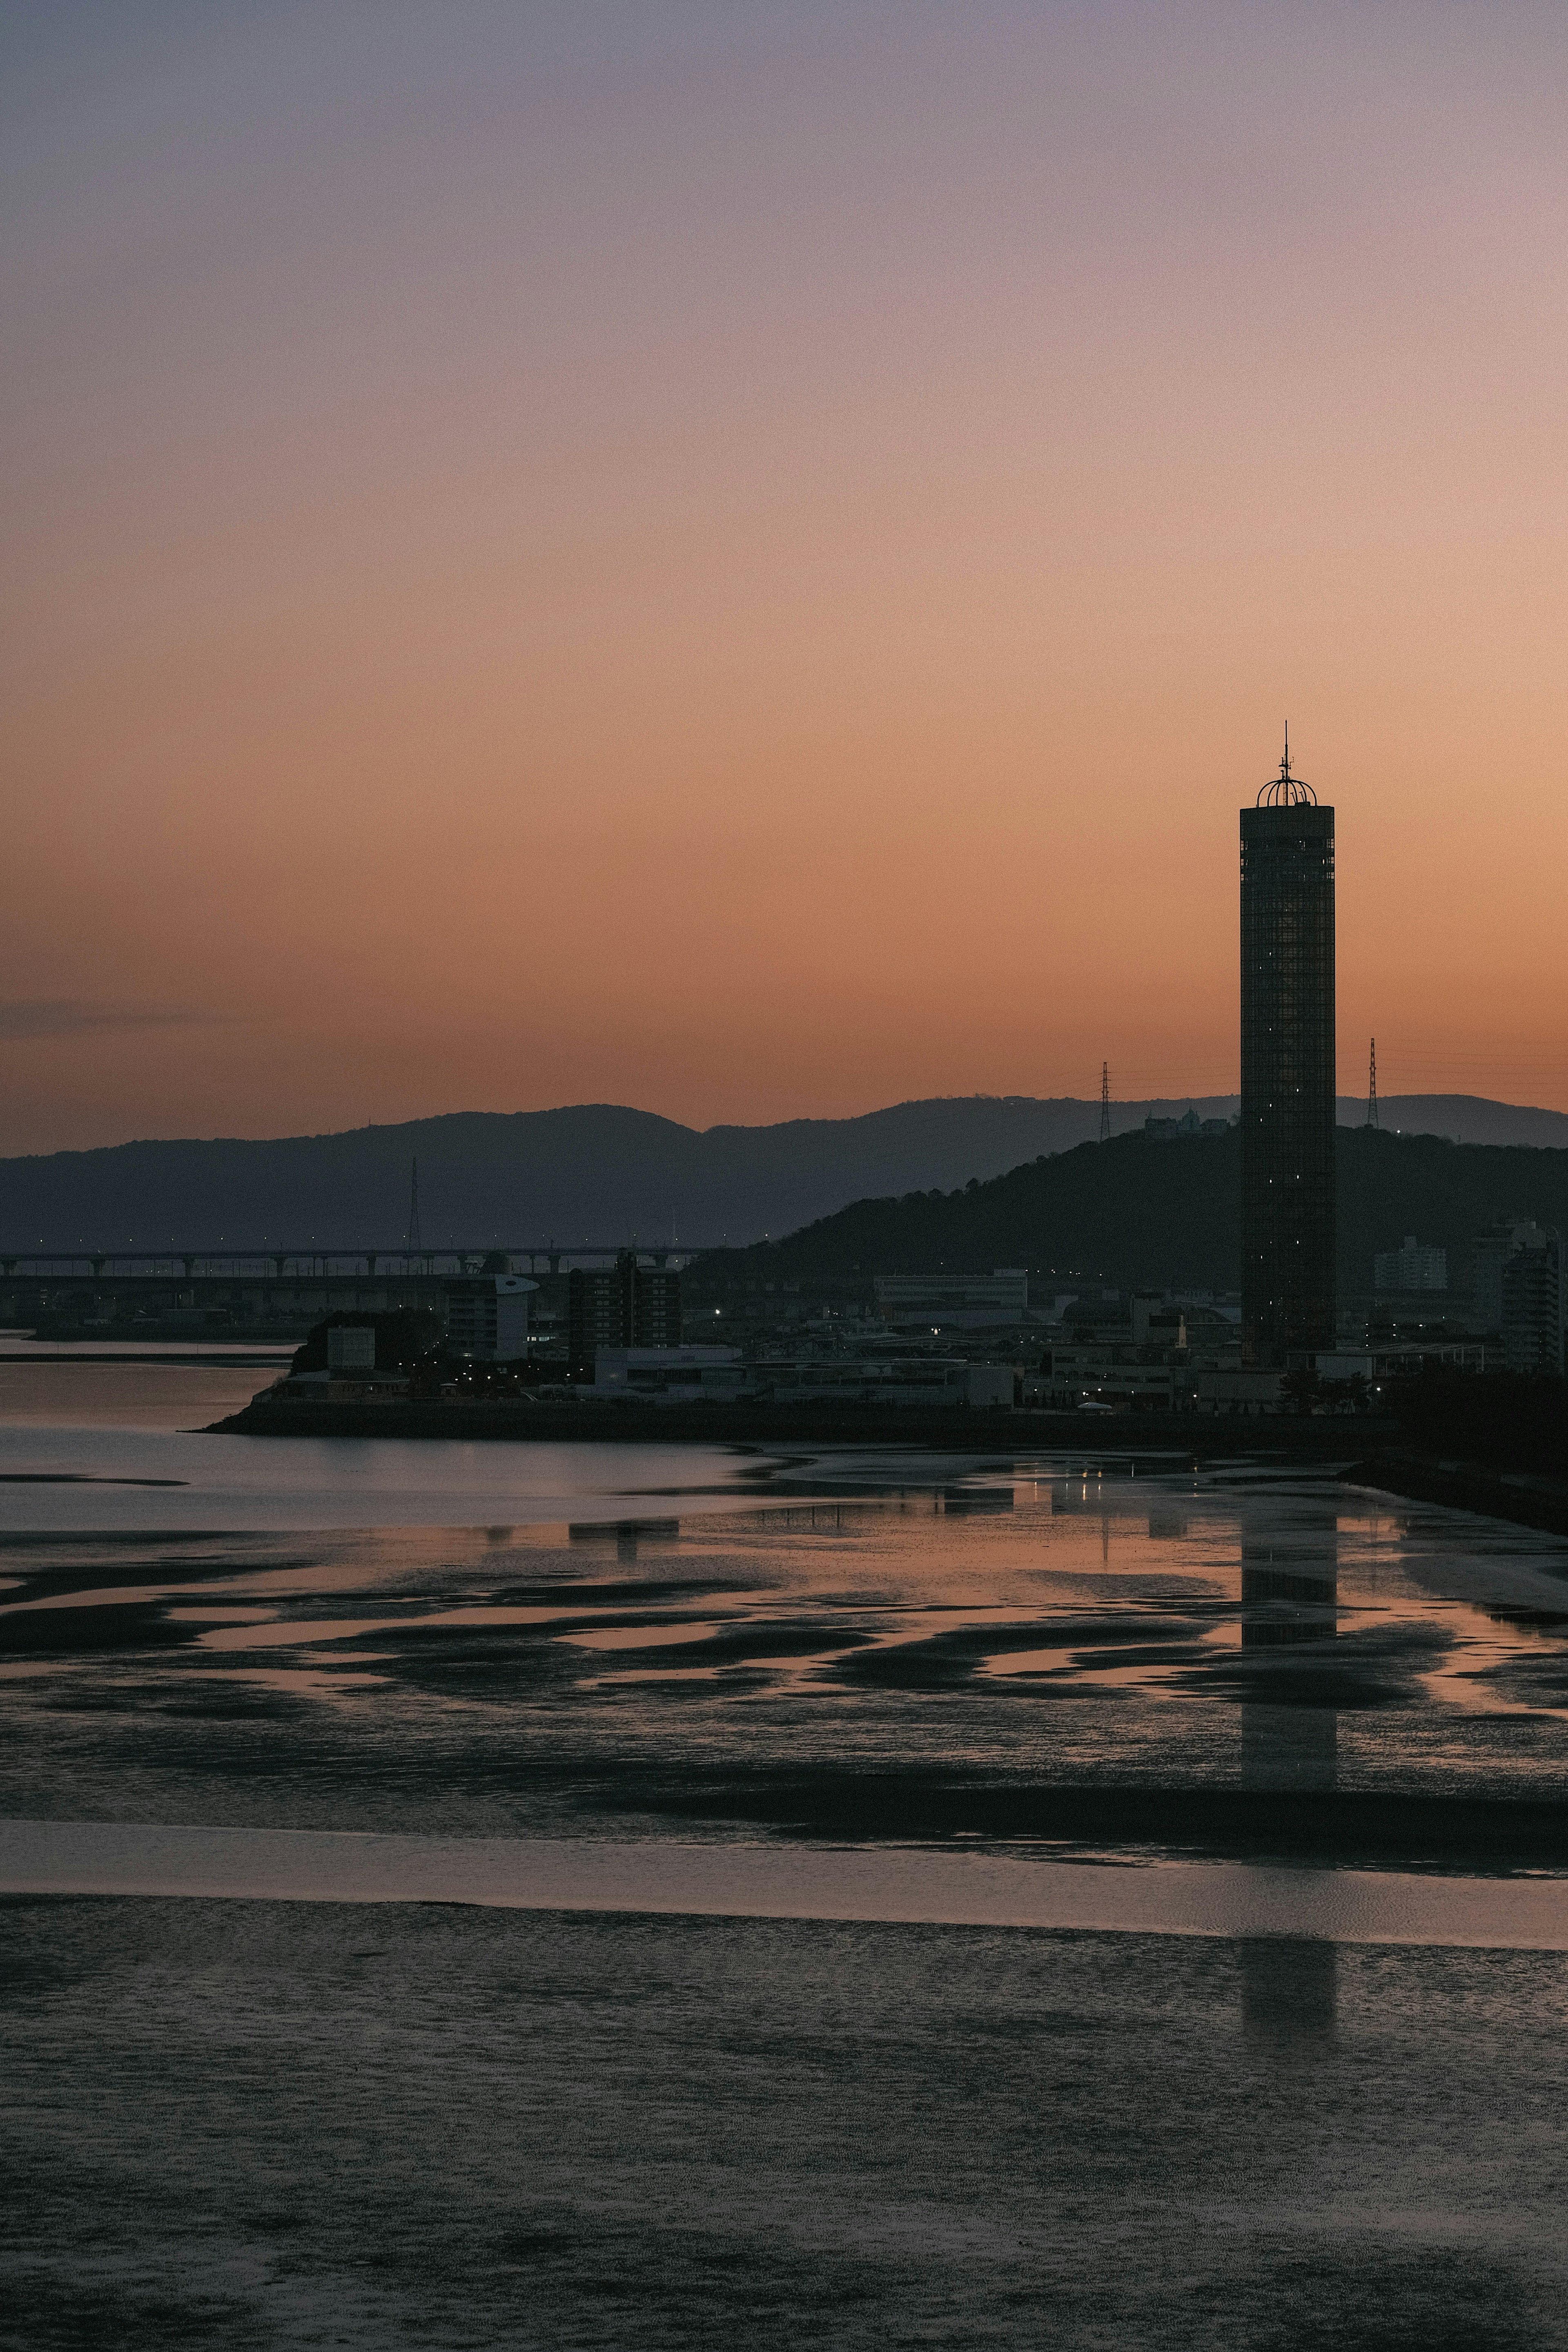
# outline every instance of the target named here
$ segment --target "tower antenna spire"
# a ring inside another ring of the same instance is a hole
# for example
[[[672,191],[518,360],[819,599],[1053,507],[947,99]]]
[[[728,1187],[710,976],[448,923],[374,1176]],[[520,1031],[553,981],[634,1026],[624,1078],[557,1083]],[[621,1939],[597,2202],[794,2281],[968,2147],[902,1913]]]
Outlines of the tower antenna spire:
[[[1102,1061],[1102,1068],[1099,1139],[1101,1143],[1110,1139],[1110,1105],[1108,1061]]]
[[[1310,786],[1291,772],[1289,744],[1289,729],[1287,720],[1284,731],[1284,747],[1277,776],[1269,781],[1258,795],[1258,806],[1291,807],[1316,805],[1316,794]]]
[[[1376,1072],[1375,1038],[1372,1037],[1370,1045],[1369,1061],[1369,1087],[1365,1122],[1366,1127],[1376,1129],[1380,1128]]]

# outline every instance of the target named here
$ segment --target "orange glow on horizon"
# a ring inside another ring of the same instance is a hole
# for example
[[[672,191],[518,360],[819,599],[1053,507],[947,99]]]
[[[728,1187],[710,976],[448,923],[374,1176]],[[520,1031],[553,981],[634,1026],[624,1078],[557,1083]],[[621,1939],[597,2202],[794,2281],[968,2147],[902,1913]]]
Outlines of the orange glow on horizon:
[[[475,1108],[622,1100],[697,1124],[849,1113],[915,1095],[1095,1094],[1104,1056],[1121,1097],[1230,1091],[1237,1073],[1237,810],[1273,772],[1287,715],[1296,765],[1337,812],[1342,1092],[1360,1092],[1373,1030],[1382,1092],[1471,1092],[1568,1109],[1563,478],[1560,425],[1568,308],[1561,26],[1542,8],[1278,16],[1238,6],[1066,10],[691,5],[662,38],[617,7],[504,12],[458,0],[440,16],[389,5],[368,47],[346,9],[200,26],[153,9],[134,27],[42,12],[14,79],[13,494],[5,625],[8,760],[0,1152],[180,1133],[279,1134]]]

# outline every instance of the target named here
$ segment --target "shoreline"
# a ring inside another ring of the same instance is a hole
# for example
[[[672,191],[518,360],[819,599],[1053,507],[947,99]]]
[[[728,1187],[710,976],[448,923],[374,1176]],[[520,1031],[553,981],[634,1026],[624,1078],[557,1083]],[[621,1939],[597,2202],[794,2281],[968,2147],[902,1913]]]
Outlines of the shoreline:
[[[211,1423],[202,1433],[277,1438],[396,1439],[426,1442],[570,1444],[711,1444],[749,1449],[886,1446],[980,1456],[1045,1450],[1079,1454],[1174,1454],[1195,1462],[1241,1454],[1336,1466],[1342,1481],[1408,1500],[1458,1509],[1568,1537],[1568,1480],[1445,1457],[1400,1444],[1395,1423],[1364,1417],[1121,1414],[960,1410],[936,1415],[881,1406],[781,1406],[755,1403],[664,1407],[596,1403],[534,1404],[521,1402],[268,1403],[264,1399]]]
[[[423,1402],[335,1405],[255,1402],[211,1425],[205,1433],[538,1443],[697,1442],[742,1445],[885,1445],[985,1454],[1035,1450],[1181,1454],[1192,1458],[1264,1452],[1317,1462],[1342,1463],[1363,1451],[1370,1427],[1366,1420],[1141,1413],[1114,1415],[965,1410],[932,1414],[900,1407],[726,1404],[662,1407],[593,1403],[548,1404]],[[1370,1424],[1378,1438],[1394,1435],[1393,1423]]]

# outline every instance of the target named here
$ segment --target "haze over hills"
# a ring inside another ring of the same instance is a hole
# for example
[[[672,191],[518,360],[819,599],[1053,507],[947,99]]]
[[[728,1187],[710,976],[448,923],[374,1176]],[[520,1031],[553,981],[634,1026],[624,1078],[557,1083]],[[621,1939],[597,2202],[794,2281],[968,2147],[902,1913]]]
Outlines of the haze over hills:
[[[854,1202],[981,1182],[1098,1136],[1099,1103],[1074,1098],[968,1097],[908,1102],[852,1118],[697,1129],[626,1106],[585,1105],[520,1114],[470,1113],[302,1139],[149,1141],[0,1161],[0,1245],[11,1249],[311,1246],[400,1245],[407,1229],[410,1159],[418,1157],[425,1246],[449,1243],[616,1241],[738,1244],[793,1232]],[[1398,1097],[1383,1102],[1383,1125],[1497,1145],[1568,1146],[1568,1115],[1464,1097]],[[1146,1115],[1230,1117],[1237,1098],[1219,1096],[1113,1104],[1112,1132],[1140,1129]],[[1341,1123],[1360,1125],[1364,1106],[1342,1097]]]

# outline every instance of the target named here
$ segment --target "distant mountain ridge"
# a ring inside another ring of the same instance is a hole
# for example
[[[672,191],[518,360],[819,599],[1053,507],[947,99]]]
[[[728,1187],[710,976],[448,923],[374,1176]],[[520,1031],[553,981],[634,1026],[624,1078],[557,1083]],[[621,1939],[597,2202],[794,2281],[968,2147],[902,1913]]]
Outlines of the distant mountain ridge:
[[[847,1119],[799,1119],[762,1127],[717,1126],[703,1132],[627,1106],[582,1105],[531,1113],[467,1113],[309,1138],[149,1141],[0,1161],[0,1247],[14,1251],[104,1248],[400,1245],[407,1226],[410,1159],[418,1156],[424,1244],[618,1241],[740,1244],[795,1231],[857,1201],[982,1181],[1097,1137],[1100,1106],[1091,1099],[980,1096],[908,1102]],[[1472,1143],[1568,1147],[1568,1114],[1456,1096],[1389,1097],[1381,1105],[1384,1128],[1447,1135]],[[1145,1116],[1231,1117],[1233,1097],[1165,1098],[1112,1105],[1113,1133],[1141,1128]],[[1341,1124],[1361,1125],[1365,1106],[1351,1097],[1340,1100]]]

